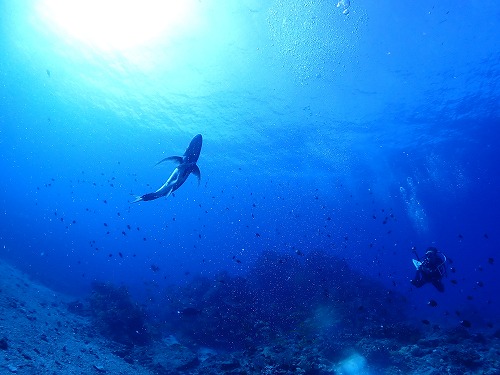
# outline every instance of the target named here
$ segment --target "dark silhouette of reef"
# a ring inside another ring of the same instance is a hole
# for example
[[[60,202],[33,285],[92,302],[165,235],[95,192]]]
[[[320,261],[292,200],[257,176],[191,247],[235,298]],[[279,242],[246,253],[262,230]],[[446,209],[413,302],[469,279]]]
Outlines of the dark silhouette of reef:
[[[91,285],[91,292],[89,298],[89,309],[94,325],[102,335],[116,342],[127,345],[145,345],[151,342],[152,336],[146,320],[146,315],[143,309],[131,300],[129,293],[126,287],[118,287],[105,283],[98,283],[96,282]]]
[[[257,345],[290,335],[305,339],[314,339],[321,335],[328,339],[346,333],[352,338],[369,337],[395,338],[403,342],[419,339],[420,334],[417,329],[404,325],[405,305],[403,297],[388,291],[385,287],[351,269],[345,261],[322,251],[310,252],[307,257],[299,257],[266,250],[259,258],[246,277],[230,275],[224,272],[211,279],[204,277],[196,278],[190,285],[171,287],[167,294],[170,302],[167,313],[167,330],[196,344],[233,349],[250,349]]]
[[[452,361],[439,370],[445,372],[451,367],[465,371],[479,371],[485,359],[491,362],[493,357],[467,350],[469,346],[487,347],[494,338],[472,334],[464,327],[458,326],[452,331],[441,331],[426,326],[417,328],[407,316],[407,303],[403,297],[350,267],[346,261],[322,251],[312,251],[303,256],[266,251],[256,261],[244,277],[223,272],[212,278],[196,276],[188,285],[174,285],[167,288],[162,312],[149,315],[161,316],[163,324],[159,335],[158,322],[149,321],[144,309],[132,301],[126,288],[95,282],[87,304],[77,301],[67,305],[69,309],[82,316],[91,316],[94,327],[105,337],[113,341],[108,349],[129,364],[138,364],[156,374],[191,373],[262,373],[287,374],[299,371],[310,374],[327,374],[339,372],[352,360],[364,369],[369,367],[387,369],[386,373],[415,372],[422,358],[433,358],[426,368],[437,367],[444,351]]]
[[[493,325],[483,329],[464,326],[458,322],[450,329],[407,319],[402,298],[357,272],[352,271],[343,260],[321,252],[308,253],[297,257],[269,251],[261,256],[245,277],[222,273],[212,278],[198,278],[188,286],[171,288],[162,305],[169,304],[160,319],[168,324],[160,334],[150,319],[153,315],[158,323],[158,313],[145,315],[143,308],[132,301],[126,288],[100,283],[94,284],[89,299],[74,301],[30,280],[28,276],[0,263],[0,312],[5,328],[0,339],[0,371],[19,374],[74,373],[99,373],[144,375],[177,374],[299,374],[382,373],[390,375],[407,374],[462,374],[466,373],[499,374],[500,330]]]

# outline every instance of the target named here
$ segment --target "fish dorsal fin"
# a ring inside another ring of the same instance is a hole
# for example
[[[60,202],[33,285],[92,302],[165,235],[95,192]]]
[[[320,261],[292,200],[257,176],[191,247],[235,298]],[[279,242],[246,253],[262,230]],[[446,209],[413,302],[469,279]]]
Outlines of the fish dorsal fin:
[[[161,160],[157,163],[156,162],[155,166],[163,162],[168,161],[173,161],[177,163],[177,164],[181,164],[183,161],[183,157],[179,156],[171,156],[166,158],[165,158]]]
[[[191,173],[193,173],[198,179],[198,185],[200,184],[201,178],[201,174],[199,168],[196,164],[194,164],[193,169]]]

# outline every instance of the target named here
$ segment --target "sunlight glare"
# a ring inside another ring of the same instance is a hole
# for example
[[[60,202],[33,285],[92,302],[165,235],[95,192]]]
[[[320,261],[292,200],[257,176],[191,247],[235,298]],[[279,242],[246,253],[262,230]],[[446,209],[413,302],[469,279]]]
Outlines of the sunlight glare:
[[[169,37],[190,26],[189,22],[193,22],[194,0],[43,0],[39,5],[38,11],[42,17],[51,27],[55,28],[57,33],[105,51],[124,50],[141,46],[159,38]]]

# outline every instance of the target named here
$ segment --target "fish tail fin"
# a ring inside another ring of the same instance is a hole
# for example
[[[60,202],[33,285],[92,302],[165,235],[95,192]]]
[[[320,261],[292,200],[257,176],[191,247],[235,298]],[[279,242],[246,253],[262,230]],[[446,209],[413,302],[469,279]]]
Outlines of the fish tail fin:
[[[143,200],[142,196],[135,196],[135,200],[130,203],[135,203],[139,202]]]

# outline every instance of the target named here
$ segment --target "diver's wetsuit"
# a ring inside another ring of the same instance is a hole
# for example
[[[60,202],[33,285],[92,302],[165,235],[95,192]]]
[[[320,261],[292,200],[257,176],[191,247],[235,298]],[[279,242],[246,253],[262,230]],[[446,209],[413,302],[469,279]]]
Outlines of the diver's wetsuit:
[[[434,250],[428,250],[426,253],[426,257],[419,267],[416,272],[415,278],[411,282],[415,287],[419,288],[425,284],[431,282],[434,286],[440,292],[444,292],[444,285],[442,282],[442,278],[446,273],[445,262],[446,264],[446,258],[443,253],[438,253],[437,249],[433,248],[428,248]]]

